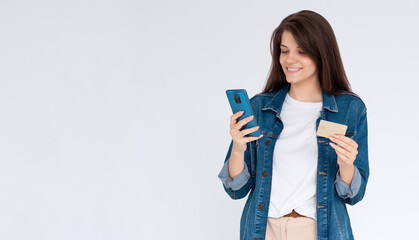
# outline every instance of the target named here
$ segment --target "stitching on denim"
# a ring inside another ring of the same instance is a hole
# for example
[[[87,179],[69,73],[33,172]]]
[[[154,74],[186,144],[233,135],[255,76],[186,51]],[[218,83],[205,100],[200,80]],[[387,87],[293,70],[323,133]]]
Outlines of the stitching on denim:
[[[274,111],[278,116],[279,114],[279,112],[275,109],[271,107],[264,107],[260,110],[264,111],[265,110],[270,110]]]
[[[328,151],[326,151],[327,156],[326,159],[326,173],[329,170],[328,165],[329,165],[330,153],[330,147]],[[327,206],[328,198],[327,200],[328,193],[328,189],[327,185],[328,177],[325,177],[326,181],[326,202],[325,202]],[[326,218],[325,224],[326,230],[328,227],[327,216]],[[326,213],[326,217],[328,213],[327,207],[325,209]],[[325,118],[327,117],[327,113],[325,113]]]
[[[258,156],[256,154],[257,146],[257,141],[259,140],[256,140],[256,142],[252,143],[252,141],[250,147],[251,145],[250,154],[251,154],[250,159],[251,163],[250,170],[250,174],[252,178],[252,183],[255,178],[255,169],[256,159],[254,159]],[[253,145],[255,146],[253,149]]]
[[[271,97],[275,96],[276,92],[271,92],[273,93],[261,93],[254,95],[257,96],[266,96]]]
[[[245,223],[243,238],[242,240],[245,240],[246,234],[247,233],[248,219],[249,213],[251,209],[254,196],[254,192],[253,191],[252,197],[249,204],[247,211],[247,213]]]
[[[276,140],[279,136],[280,135],[276,135],[270,132],[266,132],[262,130],[261,131],[262,135],[267,137],[270,138],[276,138]]]
[[[343,240],[342,232],[341,229],[337,216],[335,209],[334,203],[332,203],[333,210],[335,218],[338,228],[340,236],[340,239]]]
[[[335,97],[332,95],[332,98],[334,102],[334,106],[336,107],[336,112],[338,112],[338,109]],[[331,108],[330,110],[332,111]]]
[[[367,108],[365,104],[364,105],[364,109],[361,114],[361,115],[365,113],[367,110]]]

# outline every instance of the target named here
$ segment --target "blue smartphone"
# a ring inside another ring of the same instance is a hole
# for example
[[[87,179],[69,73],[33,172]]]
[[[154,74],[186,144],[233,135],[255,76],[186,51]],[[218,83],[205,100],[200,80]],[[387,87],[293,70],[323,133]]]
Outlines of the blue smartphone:
[[[240,111],[244,111],[244,114],[240,116],[237,120],[237,122],[246,117],[253,115],[253,111],[251,107],[249,98],[245,89],[228,89],[230,90],[226,90],[226,94],[233,112],[233,114]],[[258,126],[255,117],[251,120],[251,121],[243,126],[239,131],[257,126]],[[249,134],[245,135],[245,137],[250,136],[257,137],[261,135],[261,133],[259,129]]]

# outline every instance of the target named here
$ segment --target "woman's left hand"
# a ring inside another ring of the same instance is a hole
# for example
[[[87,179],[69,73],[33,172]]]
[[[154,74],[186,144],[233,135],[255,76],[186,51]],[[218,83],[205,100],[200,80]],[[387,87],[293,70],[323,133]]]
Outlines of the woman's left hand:
[[[355,160],[358,153],[358,144],[352,139],[343,135],[335,135],[330,137],[331,141],[335,142],[334,143],[330,142],[329,144],[334,148],[338,157],[337,162],[340,167],[343,167],[352,166]]]

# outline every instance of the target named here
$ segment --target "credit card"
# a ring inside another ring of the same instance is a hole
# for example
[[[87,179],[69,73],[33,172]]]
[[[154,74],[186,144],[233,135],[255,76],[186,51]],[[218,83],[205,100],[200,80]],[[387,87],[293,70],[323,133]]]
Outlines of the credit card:
[[[347,129],[347,125],[337,123],[329,121],[324,120],[320,120],[319,127],[318,127],[316,135],[319,136],[328,138],[336,134],[346,135],[345,134]]]

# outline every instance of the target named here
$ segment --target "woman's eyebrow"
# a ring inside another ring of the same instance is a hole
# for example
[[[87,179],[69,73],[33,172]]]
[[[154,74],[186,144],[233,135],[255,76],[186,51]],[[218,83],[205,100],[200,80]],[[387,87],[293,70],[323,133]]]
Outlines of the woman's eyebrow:
[[[288,48],[286,45],[281,44],[280,46],[282,46]],[[300,48],[298,45],[297,48]]]

